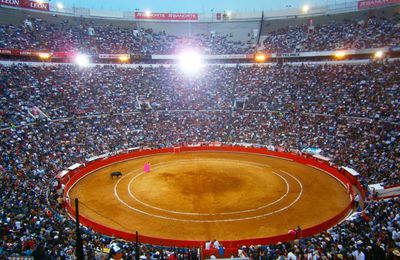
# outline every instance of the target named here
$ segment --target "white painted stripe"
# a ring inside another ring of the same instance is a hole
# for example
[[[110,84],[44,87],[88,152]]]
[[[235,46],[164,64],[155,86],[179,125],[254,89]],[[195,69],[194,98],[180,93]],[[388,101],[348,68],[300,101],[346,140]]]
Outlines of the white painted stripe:
[[[289,173],[285,172],[283,172],[290,176],[297,181],[300,187],[300,192],[298,195],[295,200],[288,205],[280,209],[274,211],[259,215],[250,217],[234,218],[223,219],[213,220],[200,220],[186,219],[182,219],[160,215],[149,213],[145,211],[136,208],[129,205],[125,202],[121,200],[116,189],[116,186],[114,186],[114,194],[119,201],[127,207],[132,210],[142,214],[157,218],[175,221],[185,222],[206,223],[229,222],[234,222],[248,220],[261,218],[281,212],[286,210],[298,202],[298,201],[302,195],[303,191],[303,187],[301,182],[295,177]]]
[[[201,150],[197,151],[182,151],[179,153],[183,153],[200,152],[213,152],[228,153],[243,154],[256,155],[264,157],[271,157],[280,159],[289,161],[293,161],[293,159],[286,158],[272,155],[257,153],[245,152],[237,151],[233,151],[215,150]],[[211,146],[210,148],[212,148]]]
[[[308,164],[307,165],[320,171],[322,171],[326,173],[330,176],[334,178],[343,185],[346,190],[347,190],[347,187],[345,183],[343,182],[338,178],[332,174],[322,169],[312,165]]]
[[[273,205],[277,203],[283,199],[289,194],[290,186],[286,179],[279,174],[274,172],[271,172],[281,178],[286,184],[286,190],[285,194],[278,199],[268,204],[252,209],[231,212],[211,213],[189,212],[175,211],[153,206],[142,201],[135,196],[130,189],[131,185],[137,178],[146,173],[142,172],[132,178],[128,185],[127,189],[130,196],[132,198],[141,204],[150,208],[151,208],[169,213],[187,215],[205,216],[222,215],[229,215],[242,213],[253,212]],[[222,161],[245,165],[257,165],[258,168],[263,168],[264,164],[256,163],[252,162],[246,163],[239,162],[234,160],[220,159],[215,160],[213,159],[190,159],[188,160],[179,160],[178,163],[189,163],[192,161]],[[127,175],[133,174],[132,172]],[[169,163],[164,163],[167,164]]]

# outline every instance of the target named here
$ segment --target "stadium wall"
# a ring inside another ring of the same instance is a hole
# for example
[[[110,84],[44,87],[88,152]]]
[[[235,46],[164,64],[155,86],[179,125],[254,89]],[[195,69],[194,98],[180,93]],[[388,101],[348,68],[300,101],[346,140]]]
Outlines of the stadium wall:
[[[323,64],[332,65],[358,65],[371,63],[372,61],[368,59],[363,59],[359,60],[348,60],[326,61],[315,61],[293,62],[284,62],[292,65],[296,66],[307,65],[325,65]],[[161,64],[157,63],[153,64],[119,64],[99,63],[94,64],[89,64],[88,67],[105,66],[110,66],[110,65],[118,67],[134,68],[143,67],[143,68],[150,67],[169,67],[173,66],[177,67],[178,65],[174,63],[169,63]],[[4,66],[12,66],[20,64],[31,66],[68,66],[75,65],[77,64],[71,63],[43,62],[34,62],[12,61],[1,61],[0,59],[0,64]],[[274,66],[278,64],[274,62],[266,63],[224,63],[212,62],[206,66],[214,66],[231,67],[242,66],[246,67],[253,66]],[[399,58],[388,59],[388,62],[391,62],[400,60]]]

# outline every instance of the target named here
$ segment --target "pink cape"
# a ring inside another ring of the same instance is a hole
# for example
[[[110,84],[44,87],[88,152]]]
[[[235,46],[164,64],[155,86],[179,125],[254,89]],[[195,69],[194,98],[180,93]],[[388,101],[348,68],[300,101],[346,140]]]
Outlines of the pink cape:
[[[144,172],[148,173],[149,171],[150,173],[150,164],[146,163],[145,163],[143,168]]]

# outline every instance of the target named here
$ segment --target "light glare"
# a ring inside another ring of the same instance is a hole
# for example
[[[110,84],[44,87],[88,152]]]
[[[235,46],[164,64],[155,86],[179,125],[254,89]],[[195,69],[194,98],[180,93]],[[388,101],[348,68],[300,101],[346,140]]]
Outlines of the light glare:
[[[59,9],[63,9],[64,7],[62,3],[57,3],[57,8]]]
[[[51,55],[49,54],[51,53],[47,53],[41,52],[42,53],[38,53],[39,58],[44,59],[49,59]]]
[[[302,8],[302,12],[305,13],[307,13],[310,9],[309,5],[304,5]]]
[[[374,55],[375,58],[378,59],[382,58],[384,56],[384,52],[382,51],[376,51]]]
[[[122,62],[126,62],[129,61],[130,57],[130,55],[128,54],[122,54],[119,56],[119,60]]]
[[[262,62],[266,61],[266,57],[267,58],[265,54],[263,53],[257,53],[255,56],[255,60],[258,62]]]
[[[89,57],[87,55],[83,54],[78,54],[76,55],[74,60],[76,64],[80,66],[85,67],[89,65]]]
[[[346,55],[347,54],[343,51],[338,51],[334,53],[335,58],[339,59],[343,59]]]
[[[199,72],[203,67],[204,66],[202,56],[199,54],[193,51],[188,51],[181,54],[180,53],[179,60],[179,65],[182,70],[186,73],[192,75]]]

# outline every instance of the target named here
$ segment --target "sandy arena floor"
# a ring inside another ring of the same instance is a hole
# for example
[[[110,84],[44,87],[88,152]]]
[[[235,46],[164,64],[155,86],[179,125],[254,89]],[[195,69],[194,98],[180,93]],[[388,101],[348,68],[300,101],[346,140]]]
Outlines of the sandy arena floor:
[[[161,238],[184,240],[235,240],[268,237],[287,233],[291,229],[299,225],[304,229],[321,223],[338,214],[348,206],[350,199],[344,186],[335,178],[314,168],[282,159],[253,154],[220,152],[187,152],[176,154],[164,154],[135,159],[111,165],[90,174],[78,182],[69,192],[70,199],[80,198],[80,214],[96,222],[115,229],[133,233],[137,231],[142,235]],[[109,174],[114,171],[122,171],[122,178],[112,180]],[[143,164],[149,162],[153,165],[150,173],[143,173]]]

